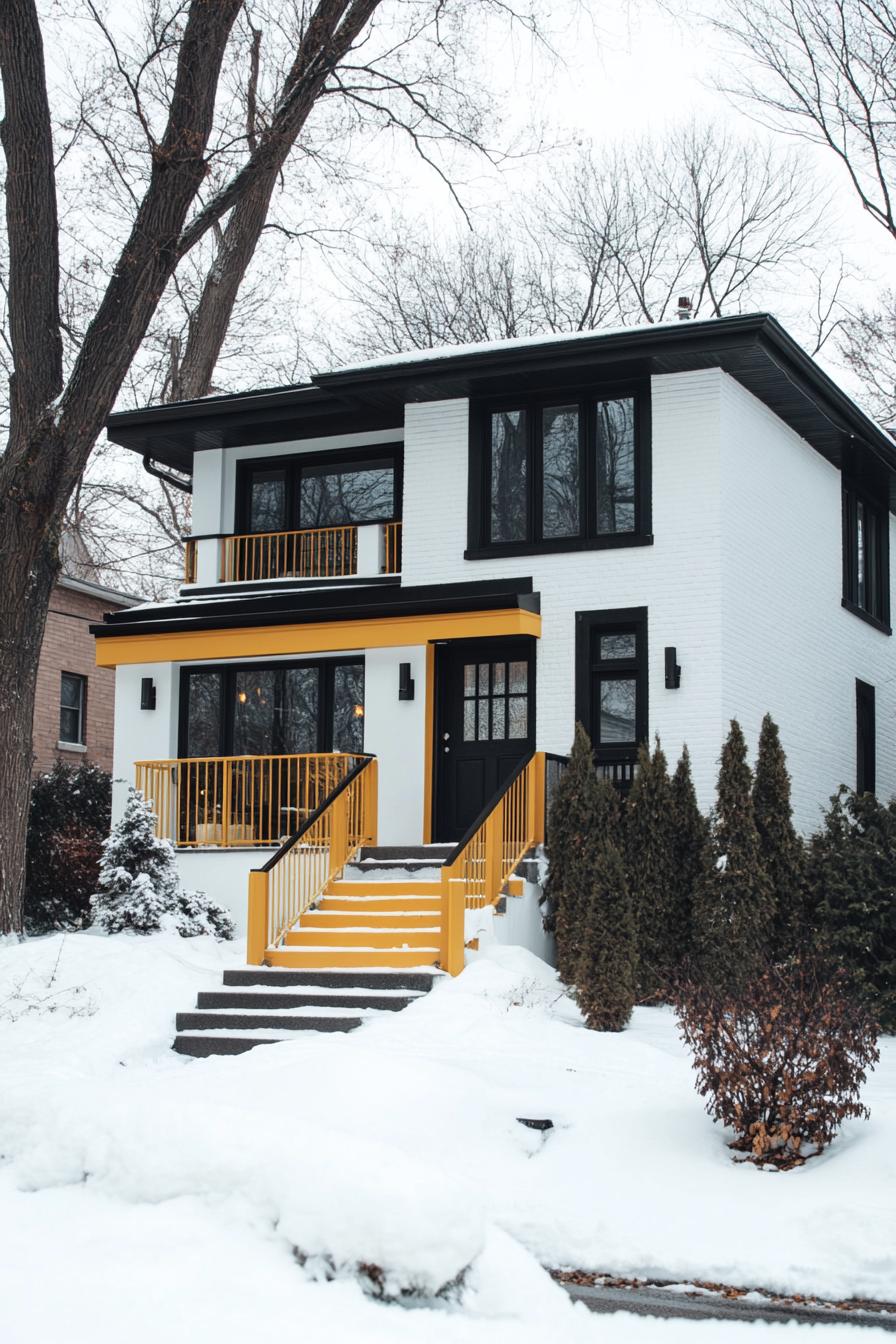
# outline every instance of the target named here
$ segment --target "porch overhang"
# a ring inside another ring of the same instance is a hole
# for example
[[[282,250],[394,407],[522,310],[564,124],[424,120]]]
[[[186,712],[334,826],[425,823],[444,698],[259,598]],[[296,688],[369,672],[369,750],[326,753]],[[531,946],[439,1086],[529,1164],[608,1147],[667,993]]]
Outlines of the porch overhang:
[[[257,594],[227,602],[180,603],[128,611],[129,620],[118,621],[111,612],[102,625],[94,627],[97,665],[107,667],[131,664],[241,659],[423,645],[438,641],[515,636],[541,636],[540,595],[532,592],[531,578],[398,589],[356,589],[333,593],[307,593],[261,598]]]

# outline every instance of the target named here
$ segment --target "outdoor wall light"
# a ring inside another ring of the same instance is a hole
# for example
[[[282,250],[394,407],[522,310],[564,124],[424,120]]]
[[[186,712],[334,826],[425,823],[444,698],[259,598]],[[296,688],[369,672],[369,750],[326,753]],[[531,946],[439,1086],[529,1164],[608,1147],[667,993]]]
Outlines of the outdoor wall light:
[[[398,697],[400,701],[410,701],[414,699],[415,693],[415,683],[411,675],[411,666],[410,662],[404,662],[399,664],[399,692]]]
[[[665,689],[679,689],[681,680],[681,668],[677,662],[677,650],[675,646],[667,646],[665,650]]]
[[[156,706],[156,689],[152,678],[146,677],[141,679],[141,700],[140,704],[141,710],[155,710]]]

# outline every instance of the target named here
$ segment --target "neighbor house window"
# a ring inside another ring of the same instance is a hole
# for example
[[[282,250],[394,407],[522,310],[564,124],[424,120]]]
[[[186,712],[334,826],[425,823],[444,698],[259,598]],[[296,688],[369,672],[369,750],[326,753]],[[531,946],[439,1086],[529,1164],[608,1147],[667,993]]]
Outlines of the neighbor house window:
[[[291,531],[393,521],[400,515],[400,446],[388,445],[374,449],[355,450],[350,454],[333,452],[275,459],[243,461],[238,465],[236,527],[238,533]]]
[[[576,716],[591,737],[598,771],[622,786],[627,786],[633,777],[639,744],[646,740],[648,729],[647,698],[647,620],[645,608],[576,613]]]
[[[87,680],[84,676],[63,672],[61,676],[60,715],[59,737],[61,742],[76,745],[86,745],[86,692]]]
[[[471,499],[468,556],[637,544],[650,540],[649,423],[649,390],[642,388],[618,393],[532,400],[524,398],[499,406],[487,406],[475,415],[471,452]]]
[[[181,756],[190,757],[303,755],[334,751],[354,753],[363,752],[364,728],[364,661],[319,660],[292,664],[260,664],[183,669],[181,696]]]
[[[888,506],[860,487],[844,481],[843,499],[844,606],[889,630],[889,513]]]

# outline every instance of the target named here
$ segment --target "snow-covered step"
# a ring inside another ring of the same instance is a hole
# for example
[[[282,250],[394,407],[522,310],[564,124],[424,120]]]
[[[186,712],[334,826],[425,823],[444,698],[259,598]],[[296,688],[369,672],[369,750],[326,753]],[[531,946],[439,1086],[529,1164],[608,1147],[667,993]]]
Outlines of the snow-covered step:
[[[287,933],[284,940],[286,947],[292,947],[332,949],[363,948],[417,947],[422,948],[438,947],[440,930],[437,925],[420,928],[404,928],[392,926],[374,929],[362,926],[336,929],[309,927],[304,923]]]
[[[416,970],[436,964],[441,950],[437,947],[383,948],[301,947],[289,946],[267,952],[266,959],[271,966],[300,969],[336,969],[340,968],[366,970],[381,967],[385,969],[403,968]]]
[[[320,1009],[293,1010],[276,1012],[266,1009],[232,1011],[222,1010],[185,1012],[177,1014],[176,1025],[178,1033],[188,1032],[224,1030],[241,1033],[246,1030],[263,1029],[283,1032],[312,1030],[331,1031],[351,1030],[365,1020],[377,1015],[377,1010],[334,1007],[321,1014]]]
[[[359,988],[309,990],[302,992],[257,986],[237,991],[201,991],[197,996],[197,1008],[202,1009],[280,1008],[328,1008],[338,1006],[348,1008],[367,1007],[396,1012],[423,995],[424,991],[378,990]]]

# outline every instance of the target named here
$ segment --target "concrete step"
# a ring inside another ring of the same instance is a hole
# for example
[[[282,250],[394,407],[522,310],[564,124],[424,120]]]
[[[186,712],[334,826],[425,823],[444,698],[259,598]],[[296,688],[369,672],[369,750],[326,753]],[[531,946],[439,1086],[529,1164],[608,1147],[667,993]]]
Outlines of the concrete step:
[[[263,1010],[257,1010],[253,1012],[197,1011],[178,1013],[176,1019],[176,1029],[178,1033],[214,1030],[241,1032],[248,1030],[273,1030],[283,1032],[309,1031],[346,1032],[360,1026],[365,1016],[355,1010],[334,1010],[326,1015],[313,1015],[309,1013],[275,1013]]]
[[[394,880],[404,874],[429,874],[429,880],[436,880],[442,860],[435,862],[430,859],[403,859],[399,860],[357,859],[346,865],[345,872],[351,881],[360,876],[375,880],[379,875],[388,880]]]
[[[318,966],[306,969],[284,969],[276,967],[252,967],[224,970],[223,985],[242,988],[257,986],[272,990],[300,987],[317,990],[328,989],[344,991],[369,989],[384,992],[404,991],[427,993],[444,974],[440,971],[399,972],[386,969],[336,969]]]
[[[441,863],[452,851],[454,846],[447,844],[432,844],[428,845],[366,846],[360,849],[358,857],[362,860],[388,861],[403,860],[418,861],[427,860],[432,864]]]
[[[205,1058],[218,1055],[235,1055],[247,1052],[257,1046],[277,1043],[280,1038],[275,1036],[253,1036],[213,1035],[209,1033],[199,1033],[194,1035],[178,1035],[173,1042],[173,1050],[178,1053],[197,1058]]]
[[[439,944],[439,927],[412,928],[388,927],[376,929],[354,927],[333,929],[329,928],[308,928],[303,925],[287,933],[284,940],[286,947],[351,948],[378,948],[427,947]]]
[[[238,991],[202,991],[197,996],[197,1009],[259,1009],[282,1010],[296,1008],[319,1008],[374,1009],[382,1011],[398,1011],[423,995],[421,991],[407,993],[397,990],[382,990],[358,989],[350,993],[336,990],[311,990],[307,992],[276,991],[260,988]]]
[[[295,969],[332,969],[413,968],[435,964],[440,954],[438,946],[427,947],[391,948],[382,949],[333,947],[300,947],[290,946],[268,952],[265,957],[271,966]]]

